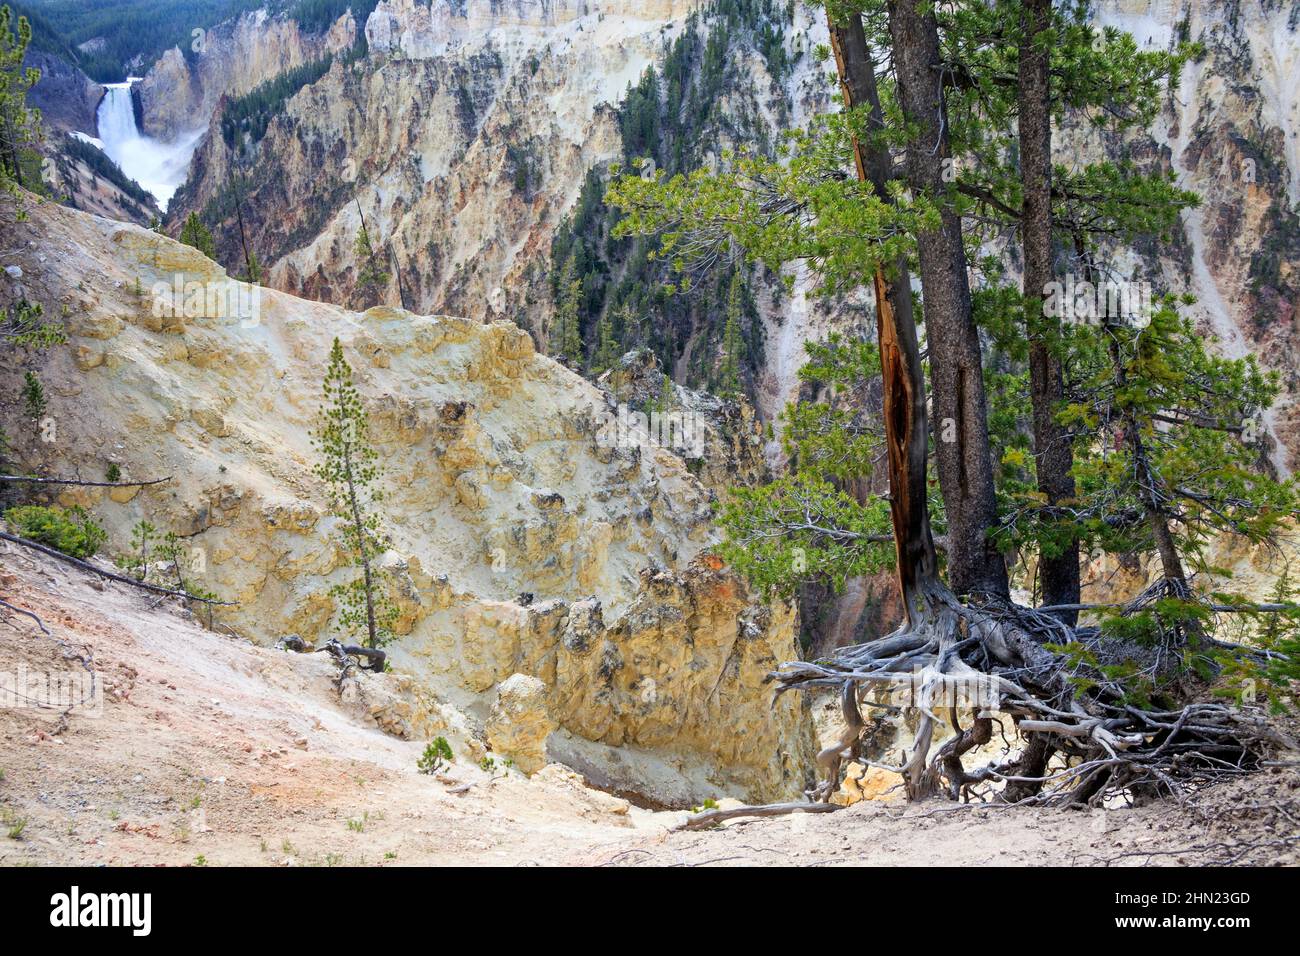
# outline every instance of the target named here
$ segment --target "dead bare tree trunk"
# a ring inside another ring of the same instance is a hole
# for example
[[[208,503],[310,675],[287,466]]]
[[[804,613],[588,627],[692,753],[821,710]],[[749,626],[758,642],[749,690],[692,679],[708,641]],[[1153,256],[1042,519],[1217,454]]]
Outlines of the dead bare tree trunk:
[[[399,300],[402,308],[411,312],[411,307],[408,302],[400,264],[391,241],[388,245],[389,257],[393,266],[399,294]]]
[[[908,621],[915,620],[918,584],[937,575],[937,563],[925,491],[928,431],[922,364],[913,308],[910,275],[905,257],[891,264],[890,275],[878,264],[874,276],[878,343],[880,354],[891,515],[896,543],[898,575]],[[855,13],[839,24],[828,13],[829,29],[846,108],[867,107],[872,128],[884,125],[872,62],[860,16]],[[853,146],[858,177],[870,183],[882,201],[891,201],[887,186],[892,161],[886,149],[878,146],[868,149],[855,139]]]
[[[927,421],[923,371],[906,259],[898,259],[887,278],[884,266],[877,263],[874,276],[878,344],[881,365],[884,427],[890,490],[890,508],[896,548],[897,572],[906,618],[905,629],[922,628],[930,611],[928,597],[943,588],[937,577],[937,561],[928,509],[925,484],[929,435]],[[883,116],[876,85],[875,72],[860,16],[854,13],[838,24],[828,11],[828,24],[846,109],[866,107],[872,128],[883,126]],[[891,162],[887,149],[878,145],[868,149],[855,139],[853,146],[858,179],[871,183],[878,197],[889,203],[888,181]],[[914,799],[933,789],[936,780],[927,770],[919,741],[907,775],[907,791]],[[844,708],[853,707],[857,721],[846,721],[850,728],[862,728],[856,700],[845,697]],[[928,747],[930,717],[925,715],[919,735]]]
[[[248,243],[242,211],[243,199],[242,192],[239,188],[236,174],[232,174],[230,182],[235,192],[235,199],[236,213],[241,245],[245,261],[247,280],[249,284],[256,284],[260,282],[260,269],[254,269],[253,257]]]

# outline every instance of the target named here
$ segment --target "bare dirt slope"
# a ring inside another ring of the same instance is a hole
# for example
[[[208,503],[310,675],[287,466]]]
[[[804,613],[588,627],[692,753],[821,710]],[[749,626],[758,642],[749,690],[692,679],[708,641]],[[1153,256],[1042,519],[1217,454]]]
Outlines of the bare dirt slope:
[[[415,770],[424,743],[404,742],[363,724],[340,706],[326,655],[293,655],[211,633],[132,588],[92,584],[85,575],[43,558],[35,560],[0,542],[0,596],[39,613],[54,636],[90,653],[105,685],[103,716],[71,716],[61,733],[57,713],[0,709],[0,864],[302,864],[455,863],[518,864],[553,859],[557,849],[619,838],[642,811],[548,770],[532,782],[515,773],[493,780],[459,754],[452,775],[475,786],[459,797],[445,784]],[[0,610],[0,672],[77,669],[33,623]],[[19,840],[1,838],[21,820],[27,821]]]
[[[170,865],[392,865],[437,864],[731,865],[1070,864],[1178,865],[1211,861],[1295,864],[1300,836],[1300,775],[1288,768],[1206,794],[1199,808],[1158,807],[1092,813],[991,808],[968,811],[942,803],[910,808],[872,801],[826,816],[740,822],[702,833],[669,832],[685,814],[644,810],[583,786],[577,776],[554,764],[528,780],[513,770],[494,779],[460,755],[447,780],[419,774],[414,767],[423,745],[392,738],[340,705],[325,655],[291,655],[206,631],[182,612],[125,586],[101,583],[68,566],[0,542],[0,599],[38,613],[53,636],[47,637],[28,619],[0,609],[0,674],[78,669],[64,654],[89,655],[105,689],[102,716],[60,717],[58,712],[0,707],[0,865],[51,864]]]
[[[640,866],[975,866],[1123,866],[1296,865],[1300,862],[1300,776],[1292,768],[1218,788],[1183,807],[1163,805],[1121,810],[1078,811],[928,803],[919,807],[876,801],[861,802],[836,813],[732,822],[720,829],[698,832],[676,832],[640,837],[569,857],[567,862],[589,865]]]

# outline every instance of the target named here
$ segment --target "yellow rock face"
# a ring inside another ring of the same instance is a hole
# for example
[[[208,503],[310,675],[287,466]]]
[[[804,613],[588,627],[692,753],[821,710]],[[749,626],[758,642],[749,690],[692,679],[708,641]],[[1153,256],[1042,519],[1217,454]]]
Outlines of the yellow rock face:
[[[362,315],[263,289],[254,316],[159,315],[148,290],[177,280],[227,284],[220,268],[162,236],[49,205],[30,208],[30,222],[12,225],[33,253],[21,263],[56,301],[78,306],[68,348],[51,350],[43,369],[59,440],[43,443],[35,433],[14,436],[24,466],[50,474],[99,475],[113,461],[128,479],[172,478],[164,484],[105,495],[102,489],[66,489],[59,500],[87,505],[111,534],[106,555],[128,550],[131,527],[141,520],[184,536],[196,583],[239,605],[215,612],[222,625],[268,645],[293,632],[314,644],[338,633],[330,587],[352,579],[315,465],[311,440],[330,343],[338,336],[371,419],[384,477],[383,519],[393,547],[381,558],[399,614],[391,660],[414,683],[400,694],[417,712],[381,706],[387,724],[421,732],[413,690],[464,711],[480,733],[501,683],[517,673],[543,682],[547,709],[558,723],[554,747],[566,762],[616,785],[675,800],[731,793],[750,799],[795,795],[805,783],[812,748],[807,711],[791,694],[773,710],[764,674],[796,653],[794,613],[754,601],[728,572],[691,561],[714,541],[706,520],[713,494],[663,449],[601,448],[594,434],[606,401],[599,389],[534,351],[528,336],[515,327],[375,308]],[[77,362],[85,348],[112,360]],[[7,368],[0,387],[18,388]]]

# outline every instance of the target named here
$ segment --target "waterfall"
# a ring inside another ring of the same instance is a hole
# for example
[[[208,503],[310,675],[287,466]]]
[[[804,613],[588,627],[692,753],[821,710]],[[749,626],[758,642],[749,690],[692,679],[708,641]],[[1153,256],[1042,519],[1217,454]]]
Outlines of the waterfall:
[[[181,135],[174,142],[166,143],[142,134],[137,126],[131,88],[139,78],[132,77],[125,82],[104,85],[104,94],[97,111],[98,134],[103,150],[121,168],[128,178],[133,179],[156,198],[161,208],[165,210],[172,196],[187,174],[189,161],[203,133],[202,129]]]
[[[105,144],[106,150],[119,153],[123,144],[139,138],[134,112],[131,91],[132,81],[105,85],[105,93],[97,112],[97,120],[99,137]]]

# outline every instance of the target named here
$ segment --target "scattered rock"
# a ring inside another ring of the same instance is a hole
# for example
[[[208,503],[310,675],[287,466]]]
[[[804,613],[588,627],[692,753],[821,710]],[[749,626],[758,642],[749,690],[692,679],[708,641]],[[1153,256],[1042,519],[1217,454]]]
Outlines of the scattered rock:
[[[297,634],[289,634],[279,640],[275,645],[276,649],[300,653],[304,653],[312,650],[312,647]]]

